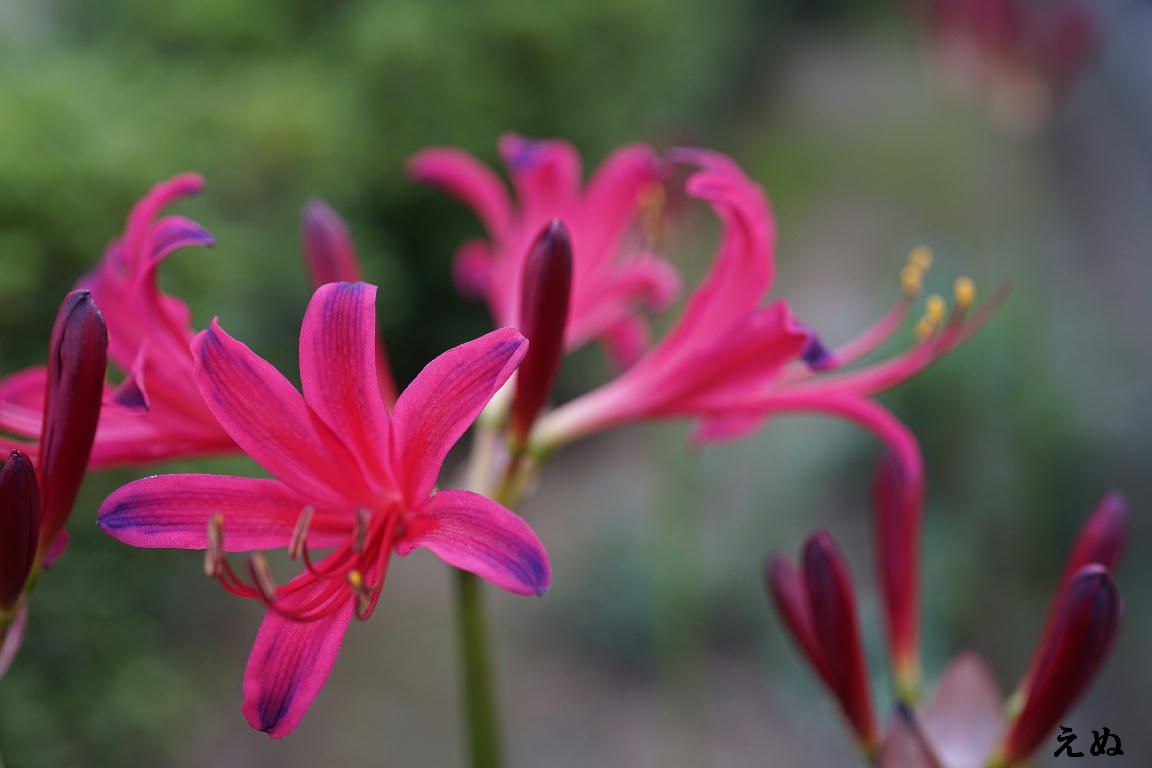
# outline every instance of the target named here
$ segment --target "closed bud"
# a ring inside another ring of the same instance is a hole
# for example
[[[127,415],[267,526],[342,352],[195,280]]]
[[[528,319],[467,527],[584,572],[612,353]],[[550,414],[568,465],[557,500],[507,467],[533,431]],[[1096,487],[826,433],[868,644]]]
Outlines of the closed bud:
[[[88,291],[76,290],[66,296],[60,308],[54,325],[50,344],[39,465],[42,515],[38,550],[43,553],[49,550],[66,523],[86,469],[99,418],[106,374],[107,334],[103,317]]]
[[[877,732],[872,707],[868,676],[857,615],[853,585],[847,564],[828,533],[817,533],[806,542],[803,554],[804,581],[810,603],[813,634],[820,646],[829,681],[844,713],[866,752],[873,753],[877,745]]]
[[[36,475],[31,461],[21,452],[13,450],[0,470],[0,623],[4,623],[7,614],[12,612],[19,600],[35,562],[39,531],[40,503]]]
[[[573,271],[571,242],[567,228],[558,220],[553,220],[540,233],[531,247],[524,265],[520,312],[520,331],[529,341],[528,351],[518,370],[516,388],[512,406],[510,427],[514,444],[522,446],[533,424],[549,397],[564,350],[564,336],[567,323]]]
[[[1037,650],[1033,676],[1021,710],[1014,721],[994,763],[998,765],[1017,765],[1028,759],[1086,689],[1108,654],[1118,629],[1122,608],[1120,597],[1107,569],[1099,564],[1084,566],[1072,578],[1057,608],[1053,623]]]
[[[766,588],[795,643],[824,682],[832,689],[832,684],[822,654],[821,646],[813,632],[810,608],[806,589],[798,571],[789,559],[783,556],[774,556],[765,564],[764,577]]]
[[[919,686],[919,558],[922,512],[922,493],[917,480],[909,476],[909,470],[895,454],[888,454],[881,461],[875,474],[873,496],[877,558],[887,641],[898,695],[904,700],[914,700]]]

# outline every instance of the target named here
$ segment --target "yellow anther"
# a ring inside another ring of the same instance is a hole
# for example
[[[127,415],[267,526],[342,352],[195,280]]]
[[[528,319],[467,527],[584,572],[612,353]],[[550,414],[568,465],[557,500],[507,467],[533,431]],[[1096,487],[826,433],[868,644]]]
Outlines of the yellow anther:
[[[362,574],[357,570],[353,569],[348,572],[347,577],[349,583],[354,590],[361,591],[364,585],[364,580]]]
[[[976,291],[974,283],[969,277],[960,277],[955,281],[954,288],[954,296],[957,307],[962,310],[969,308],[975,302]]]
[[[926,312],[925,319],[929,319],[935,325],[940,323],[944,318],[946,310],[946,303],[942,296],[938,295],[932,295],[927,298],[926,303]]]
[[[915,333],[918,340],[923,340],[935,333],[937,329],[938,325],[929,315],[924,315],[917,323],[915,327]]]
[[[901,270],[900,279],[902,289],[905,295],[909,296],[913,296],[919,293],[922,288],[923,282],[923,270],[919,267],[910,263]]]
[[[929,270],[933,262],[933,253],[931,249],[926,246],[918,246],[911,251],[908,258],[908,263],[919,268],[923,272]]]

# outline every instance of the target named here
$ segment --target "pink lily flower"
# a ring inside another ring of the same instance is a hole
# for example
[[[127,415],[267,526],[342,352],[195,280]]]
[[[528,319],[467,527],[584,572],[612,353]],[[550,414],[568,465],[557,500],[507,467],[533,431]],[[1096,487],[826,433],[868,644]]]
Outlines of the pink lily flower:
[[[364,283],[330,283],[316,291],[305,314],[300,341],[301,392],[251,350],[225,333],[216,321],[193,340],[194,380],[212,413],[233,440],[276,479],[258,479],[209,475],[160,475],[133,482],[114,492],[100,507],[99,523],[108,534],[133,546],[206,550],[206,570],[235,595],[263,601],[269,607],[245,673],[244,713],[251,726],[281,738],[294,730],[328,676],[351,618],[368,619],[376,606],[393,551],[402,556],[425,547],[450,565],[473,572],[513,594],[539,595],[550,586],[550,567],[542,544],[521,518],[488,498],[466,491],[433,489],[445,456],[519,364],[528,343],[513,329],[501,329],[455,348],[432,361],[388,409],[381,395],[376,352],[375,287]],[[302,574],[278,586],[260,550],[285,548],[305,565]],[[249,561],[250,581],[233,571],[224,553],[255,550]],[[313,559],[313,548],[332,548],[324,558]]]
[[[52,564],[67,545],[66,524],[83,478],[99,417],[106,368],[107,338],[103,317],[87,291],[74,291],[65,297],[54,323],[42,396],[47,405],[37,437],[40,444],[38,473],[30,458],[9,440],[0,437],[0,446],[8,453],[0,473],[0,677],[8,669],[22,642],[27,621],[28,597],[42,569]]]
[[[181,216],[160,216],[163,209],[178,199],[198,192],[204,183],[197,174],[182,174],[155,186],[131,211],[123,235],[109,246],[101,263],[79,283],[103,307],[109,331],[108,356],[126,374],[122,384],[108,392],[90,462],[95,469],[182,457],[234,452],[238,450],[203,402],[193,382],[194,361],[189,347],[193,334],[187,305],[159,289],[156,272],[163,259],[183,247],[212,245],[212,236],[197,224]],[[18,372],[0,382],[0,428],[27,438],[35,438],[44,409],[43,394],[46,369],[41,367]],[[37,448],[29,444],[26,449],[33,457]]]
[[[944,299],[930,297],[927,314],[918,325],[919,342],[891,359],[844,372],[845,368],[870,354],[900,328],[910,311],[931,259],[926,250],[916,250],[902,273],[903,298],[874,325],[837,350],[828,349],[810,328],[796,320],[786,300],[761,306],[774,278],[774,223],[765,192],[725,156],[700,150],[679,150],[676,157],[700,168],[687,180],[688,195],[709,202],[725,227],[718,253],[704,282],[691,294],[677,324],[633,365],[608,383],[557,408],[539,421],[532,440],[544,449],[626,423],[647,419],[698,418],[694,439],[698,443],[734,439],[751,432],[771,416],[799,412],[825,413],[853,421],[880,435],[908,475],[907,487],[915,490],[919,482],[919,452],[914,439],[897,419],[870,398],[912,377],[969,337],[982,323],[996,302],[975,313],[968,312],[975,298],[971,280],[957,281],[956,310],[946,319]]]
[[[826,649],[831,644],[843,660],[858,654],[858,634],[849,628],[838,631],[839,638],[820,637],[815,625],[816,605],[828,599],[800,582],[790,563],[779,557],[770,561],[766,583],[788,630],[819,676],[841,703],[862,747],[883,768],[1017,768],[1024,765],[1086,689],[1104,661],[1118,631],[1123,606],[1111,576],[1122,550],[1127,528],[1128,511],[1120,495],[1110,494],[1098,505],[1081,530],[1056,589],[1054,601],[1032,661],[1015,694],[1006,700],[989,668],[976,653],[966,652],[954,659],[941,676],[927,704],[917,711],[903,694],[889,728],[877,744],[866,739],[866,705],[858,701],[861,687],[831,674]],[[899,562],[918,560],[919,546],[900,534],[897,541],[879,550],[882,560],[897,548],[912,546]],[[897,533],[890,527],[877,532],[880,537]],[[894,665],[899,676],[899,658],[894,655]]]
[[[414,179],[443,188],[473,208],[488,231],[488,241],[467,241],[457,252],[454,276],[462,293],[486,300],[496,324],[521,328],[521,277],[531,244],[541,230],[554,218],[568,226],[572,250],[572,285],[565,338],[568,350],[579,348],[594,338],[602,340],[615,362],[626,367],[643,351],[649,330],[640,310],[662,311],[678,296],[680,283],[677,272],[656,253],[657,227],[644,219],[662,199],[665,165],[650,147],[638,144],[613,152],[581,190],[581,162],[573,146],[557,140],[536,141],[509,134],[499,141],[499,150],[509,172],[518,203],[514,207],[500,178],[468,153],[454,148],[430,148],[419,153],[410,160],[409,173]]]

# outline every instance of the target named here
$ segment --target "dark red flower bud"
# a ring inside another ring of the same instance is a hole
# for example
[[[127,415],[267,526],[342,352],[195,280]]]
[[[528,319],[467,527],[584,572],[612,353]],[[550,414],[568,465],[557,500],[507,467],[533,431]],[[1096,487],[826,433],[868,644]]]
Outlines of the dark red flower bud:
[[[44,415],[38,464],[41,493],[41,510],[39,552],[48,551],[66,523],[85,472],[100,413],[106,372],[107,334],[103,318],[88,290],[77,290],[68,294],[61,305],[53,329],[49,352]]]
[[[1099,564],[1082,567],[1070,582],[1058,607],[1053,624],[1037,650],[1033,676],[1023,706],[998,753],[999,764],[1015,765],[1033,753],[1085,690],[1096,674],[1109,651],[1117,632],[1122,611],[1121,599],[1107,569]]]
[[[820,532],[809,538],[804,548],[803,559],[804,580],[809,599],[813,633],[820,648],[830,683],[844,713],[866,751],[874,752],[878,740],[870,693],[868,676],[857,616],[853,584],[847,564],[829,534]]]
[[[764,575],[766,588],[795,643],[828,687],[834,687],[823,659],[821,646],[814,634],[807,591],[798,571],[787,557],[776,555],[765,564]]]
[[[876,471],[873,490],[876,545],[880,583],[889,651],[898,693],[904,699],[914,699],[919,685],[919,560],[922,512],[922,489],[895,454],[888,454],[881,461]]]
[[[1129,514],[1124,497],[1117,492],[1111,492],[1102,499],[1082,526],[1065,565],[1040,637],[1047,638],[1051,632],[1067,590],[1074,577],[1087,565],[1098,564],[1112,572],[1117,566],[1123,551],[1128,529]],[[1017,695],[1024,696],[1035,672],[1034,666],[1040,659],[1034,658],[1030,668],[1022,680]]]
[[[1110,571],[1114,570],[1123,552],[1128,529],[1129,515],[1126,501],[1119,492],[1110,492],[1099,502],[1080,530],[1061,577],[1059,592],[1063,591],[1083,566],[1095,563],[1103,566]]]
[[[531,247],[525,263],[522,281],[519,331],[530,341],[528,351],[518,370],[516,389],[511,412],[511,433],[516,444],[524,441],[550,394],[563,353],[572,281],[572,251],[568,231],[562,222],[553,219],[540,233]]]
[[[324,201],[315,198],[305,206],[302,231],[304,257],[315,289],[329,283],[361,281],[361,269],[353,242],[343,219]],[[396,390],[382,336],[377,332],[376,369],[382,395],[390,407],[396,401]]]
[[[0,619],[16,606],[35,562],[39,532],[40,500],[35,472],[31,461],[21,452],[13,450],[0,470]]]

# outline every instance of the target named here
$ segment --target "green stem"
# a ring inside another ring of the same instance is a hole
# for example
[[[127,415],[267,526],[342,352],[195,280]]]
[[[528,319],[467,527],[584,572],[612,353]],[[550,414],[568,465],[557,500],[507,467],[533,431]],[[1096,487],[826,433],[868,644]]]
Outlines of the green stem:
[[[456,577],[456,605],[462,685],[472,768],[498,768],[501,764],[501,733],[495,693],[494,674],[483,602],[483,585],[475,575],[458,569]],[[500,443],[501,435],[497,426],[488,422],[482,417],[477,426],[467,472],[468,485],[473,491],[487,495],[509,508],[515,507],[533,462],[528,457],[517,457],[501,467]]]
[[[474,574],[461,570],[456,570],[456,601],[460,657],[471,762],[472,768],[499,768],[501,761],[499,714],[495,697],[493,675],[483,601],[482,584]]]

